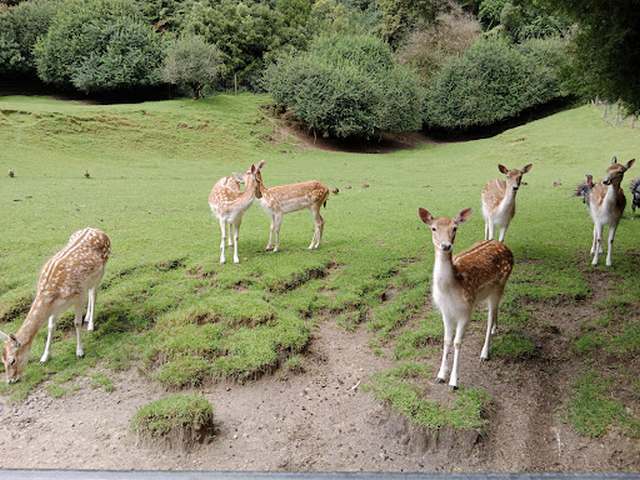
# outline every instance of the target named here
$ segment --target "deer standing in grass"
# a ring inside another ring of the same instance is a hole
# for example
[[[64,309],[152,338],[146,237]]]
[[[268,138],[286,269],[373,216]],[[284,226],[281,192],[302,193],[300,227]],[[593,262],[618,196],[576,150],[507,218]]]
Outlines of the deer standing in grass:
[[[245,190],[241,192],[239,183],[235,176],[228,176],[221,179],[214,185],[209,195],[208,202],[213,214],[218,219],[221,233],[220,252],[220,264],[226,263],[225,248],[227,230],[229,234],[229,246],[233,245],[233,263],[239,263],[238,248],[239,231],[243,215],[251,205],[255,198],[261,198],[261,193],[258,175],[265,162],[261,162],[258,166],[252,164],[243,176]]]
[[[316,180],[299,183],[276,186],[268,188],[264,186],[260,171],[258,175],[262,195],[260,201],[263,208],[271,218],[269,238],[266,250],[275,252],[279,251],[280,239],[280,230],[283,218],[285,214],[309,208],[313,216],[314,222],[314,234],[308,249],[317,249],[321,242],[324,225],[324,220],[320,213],[321,206],[325,206],[330,189]]]
[[[506,180],[499,179],[495,179],[487,183],[483,189],[481,194],[482,210],[485,223],[485,240],[490,240],[494,238],[494,231],[497,225],[500,229],[498,240],[503,243],[508,227],[515,214],[515,204],[516,194],[521,184],[523,175],[529,172],[532,168],[532,164],[528,164],[520,170],[516,169],[510,170],[501,163],[498,167],[500,172],[506,175]]]
[[[481,360],[487,360],[489,356],[491,337],[496,331],[499,305],[504,292],[505,286],[513,267],[513,254],[503,243],[493,240],[482,241],[454,257],[452,251],[458,226],[470,218],[471,209],[464,209],[453,219],[442,217],[435,218],[428,210],[421,207],[418,212],[420,218],[431,230],[435,256],[432,285],[432,294],[434,302],[442,314],[444,329],[444,347],[441,365],[437,377],[437,383],[444,383],[449,372],[448,357],[452,343],[454,348],[452,369],[449,378],[449,385],[455,390],[458,386],[460,353],[464,332],[476,304],[484,300],[488,301],[488,321],[484,344],[480,356]]]
[[[635,159],[630,160],[624,165],[620,164],[614,155],[611,165],[607,168],[607,174],[602,181],[594,184],[592,179],[587,176],[587,181],[578,187],[585,199],[594,225],[592,246],[590,252],[593,256],[592,265],[597,265],[599,260],[599,254],[603,253],[602,238],[604,226],[608,224],[608,245],[606,259],[606,266],[612,266],[612,249],[618,224],[626,207],[626,198],[620,185],[627,170],[633,166]]]
[[[72,307],[75,308],[76,356],[81,358],[84,354],[81,342],[81,326],[86,305],[88,329],[92,331],[95,302],[95,291],[104,274],[106,263],[110,255],[110,239],[103,231],[93,228],[86,228],[73,234],[66,246],[51,258],[44,266],[40,274],[35,298],[24,322],[15,334],[0,333],[0,338],[5,341],[2,358],[5,368],[7,382],[12,383],[18,380],[26,365],[33,340],[41,326],[48,320],[48,333],[44,350],[40,362],[45,363],[50,358],[50,349],[56,321],[59,315]]]

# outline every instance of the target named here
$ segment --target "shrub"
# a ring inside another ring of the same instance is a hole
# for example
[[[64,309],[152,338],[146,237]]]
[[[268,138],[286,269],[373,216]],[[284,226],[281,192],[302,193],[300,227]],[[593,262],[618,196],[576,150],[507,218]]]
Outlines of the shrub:
[[[281,11],[272,7],[268,2],[249,0],[245,2],[238,2],[234,0],[219,0],[198,2],[185,17],[185,32],[202,36],[207,43],[214,44],[222,51],[224,63],[228,68],[227,85],[231,85],[235,79],[241,85],[254,89],[258,87],[259,79],[264,67],[264,58],[266,54],[278,50],[285,44],[292,48],[301,47],[306,40],[306,35],[299,36],[301,31],[294,25],[294,18],[286,19]]]
[[[416,30],[410,35],[404,46],[399,49],[397,56],[400,63],[410,66],[418,73],[422,81],[426,84],[431,77],[440,70],[445,63],[452,57],[461,55],[472,45],[480,33],[480,25],[472,16],[461,13],[441,15],[436,23],[430,26]]]
[[[160,82],[159,69],[163,55],[161,39],[144,20],[136,4],[123,0],[69,0],[63,4],[54,18],[47,34],[38,41],[35,50],[38,75],[43,81],[63,86],[72,85],[86,93],[127,89],[156,85]]]
[[[222,54],[215,45],[207,44],[201,36],[184,36],[169,45],[162,72],[162,77],[166,82],[190,89],[193,98],[202,98],[205,88],[213,87],[223,71]]]
[[[58,2],[54,0],[32,0],[0,12],[0,75],[12,76],[16,75],[35,74],[36,69],[33,53],[33,49],[38,38],[47,32],[51,19],[54,15],[57,8]]]
[[[453,59],[434,77],[429,89],[425,105],[425,122],[432,127],[454,129],[466,129],[474,127],[490,125],[515,116],[529,108],[546,103],[556,98],[564,96],[566,92],[548,75],[555,70],[536,64],[532,48],[526,54],[501,39],[485,39],[474,44],[462,57]]]
[[[308,53],[284,56],[268,68],[265,77],[265,85],[279,107],[289,110],[311,130],[326,137],[342,138],[357,137],[370,138],[384,131],[394,132],[416,130],[421,126],[420,111],[422,95],[416,76],[403,67],[395,64],[389,47],[382,41],[370,36],[362,35],[343,36],[331,35],[317,39],[312,45]]]
[[[142,441],[153,444],[157,443],[188,448],[199,442],[206,440],[214,432],[213,419],[213,407],[205,398],[199,395],[176,394],[149,403],[140,408],[132,419],[131,424],[132,429]]]

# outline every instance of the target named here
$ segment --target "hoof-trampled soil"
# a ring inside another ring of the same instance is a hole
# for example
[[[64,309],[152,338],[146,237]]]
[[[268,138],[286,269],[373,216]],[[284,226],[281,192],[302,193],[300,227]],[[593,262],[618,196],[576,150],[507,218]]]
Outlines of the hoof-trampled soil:
[[[91,387],[88,380],[78,381],[78,392],[55,400],[42,389],[22,404],[3,404],[0,419],[0,466],[6,468],[154,469],[291,470],[316,470],[414,471],[427,470],[560,471],[627,470],[640,468],[640,444],[614,430],[598,440],[578,436],[567,423],[563,403],[578,369],[565,355],[573,329],[591,315],[589,308],[535,305],[534,315],[542,325],[559,325],[563,328],[536,328],[537,355],[527,360],[508,362],[496,360],[481,363],[478,357],[483,339],[483,322],[474,323],[463,345],[463,382],[488,389],[493,399],[488,433],[475,444],[466,445],[457,452],[449,445],[446,449],[416,448],[405,425],[361,388],[373,373],[391,367],[391,361],[372,353],[366,328],[349,334],[328,319],[317,328],[306,360],[304,373],[268,376],[247,384],[218,384],[202,389],[205,396],[214,404],[218,434],[213,441],[190,452],[160,450],[139,446],[129,430],[129,421],[138,407],[165,394],[161,388],[134,372],[115,375],[113,393]],[[598,293],[582,305],[598,300]]]

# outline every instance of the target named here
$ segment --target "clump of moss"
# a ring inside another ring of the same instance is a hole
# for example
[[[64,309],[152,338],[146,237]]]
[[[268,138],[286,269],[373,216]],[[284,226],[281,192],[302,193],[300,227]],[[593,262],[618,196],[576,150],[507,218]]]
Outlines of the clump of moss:
[[[146,404],[139,409],[131,421],[131,428],[137,435],[140,441],[148,444],[166,446],[172,448],[178,448],[189,449],[198,443],[202,443],[211,438],[214,432],[214,422],[213,407],[203,396],[190,394],[175,394]]]

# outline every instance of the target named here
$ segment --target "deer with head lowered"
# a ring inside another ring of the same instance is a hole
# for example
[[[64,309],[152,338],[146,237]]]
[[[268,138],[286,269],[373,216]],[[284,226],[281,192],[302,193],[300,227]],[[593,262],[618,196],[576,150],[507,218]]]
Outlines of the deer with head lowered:
[[[103,276],[106,263],[110,255],[111,240],[103,231],[93,228],[86,228],[73,234],[66,246],[51,258],[44,266],[40,274],[35,298],[24,322],[15,334],[0,333],[0,337],[5,341],[2,357],[8,382],[12,383],[18,380],[26,365],[33,340],[41,326],[48,320],[48,333],[44,351],[39,362],[45,363],[49,358],[51,343],[57,317],[71,307],[75,309],[74,325],[76,332],[76,356],[81,358],[84,354],[81,342],[80,330],[83,320],[83,315],[86,305],[88,329],[92,331],[95,302],[95,291]]]
[[[506,176],[505,180],[499,179],[495,179],[487,183],[481,192],[482,211],[485,222],[485,240],[490,240],[494,238],[494,231],[496,226],[500,228],[499,237],[499,241],[503,242],[508,227],[515,214],[515,204],[516,194],[521,185],[523,175],[529,172],[532,168],[532,164],[528,164],[520,170],[516,169],[509,170],[506,166],[499,164],[497,169]]]
[[[243,175],[242,179],[246,190],[241,191],[239,182],[235,175],[221,178],[213,187],[208,198],[209,205],[214,216],[218,219],[221,233],[220,252],[220,264],[226,263],[225,248],[225,242],[228,231],[229,237],[229,246],[233,245],[233,263],[239,263],[238,249],[239,231],[243,216],[255,199],[261,197],[259,173],[264,164],[263,160],[256,167],[253,163]]]
[[[319,247],[322,237],[324,225],[324,220],[320,213],[321,206],[325,206],[330,189],[316,180],[304,182],[277,186],[266,188],[262,180],[261,171],[258,175],[261,192],[260,204],[271,219],[269,238],[266,251],[278,252],[280,241],[280,230],[283,218],[285,214],[309,208],[313,216],[314,222],[314,234],[308,249],[315,249]]]
[[[614,156],[610,165],[607,170],[607,174],[601,182],[593,183],[591,176],[587,175],[586,181],[577,188],[576,195],[583,196],[588,206],[591,217],[594,224],[592,246],[590,252],[593,256],[592,265],[597,265],[599,260],[599,254],[603,253],[602,240],[604,226],[608,224],[608,245],[606,259],[606,266],[612,266],[612,249],[618,224],[626,206],[626,198],[620,185],[627,170],[633,166],[635,159],[631,159],[625,164],[618,163],[617,158]]]
[[[438,383],[444,383],[449,373],[448,360],[449,352],[453,344],[453,364],[448,383],[454,390],[458,387],[460,352],[465,329],[477,303],[486,300],[488,304],[488,320],[485,340],[480,356],[481,360],[487,360],[489,356],[491,337],[496,332],[499,306],[508,279],[513,267],[513,254],[503,243],[493,240],[485,240],[453,257],[452,252],[458,226],[470,219],[471,209],[464,209],[455,218],[435,217],[426,209],[420,208],[418,212],[420,219],[430,228],[435,252],[432,286],[432,296],[435,304],[441,312],[444,326],[444,349],[440,368],[436,379]]]

